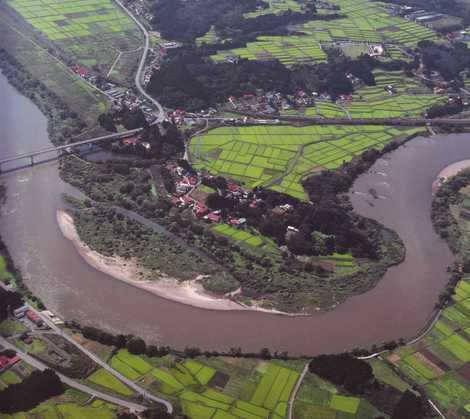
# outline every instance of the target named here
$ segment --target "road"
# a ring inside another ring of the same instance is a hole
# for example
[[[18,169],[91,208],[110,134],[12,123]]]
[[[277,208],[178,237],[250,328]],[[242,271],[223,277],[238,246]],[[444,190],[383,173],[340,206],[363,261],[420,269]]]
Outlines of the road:
[[[144,48],[142,56],[139,65],[138,69],[135,76],[135,84],[140,93],[146,98],[151,101],[158,110],[158,114],[157,119],[155,123],[162,122],[165,118],[165,112],[161,104],[155,99],[148,94],[143,87],[141,83],[142,77],[142,72],[144,69],[148,53],[150,41],[148,32],[141,22],[134,16],[132,12],[127,9],[119,0],[114,0],[121,8],[136,24],[143,33],[145,41],[144,42]]]
[[[141,412],[147,409],[149,407],[124,400],[96,390],[69,378],[61,374],[56,371],[57,374],[62,382],[68,386],[99,399],[124,407],[134,412]],[[35,358],[23,352],[13,345],[9,343],[6,339],[0,336],[0,346],[14,350],[19,357],[27,363],[31,365],[35,368],[41,371],[50,368]]]
[[[290,396],[288,403],[288,419],[293,419],[293,410],[294,404],[296,397],[304,378],[308,371],[309,365],[309,363],[306,363],[302,372],[298,379],[294,388]]]
[[[173,407],[171,403],[164,399],[155,396],[139,386],[131,380],[130,380],[115,370],[92,352],[88,350],[73,339],[57,326],[48,318],[30,306],[29,306],[31,310],[35,312],[49,327],[85,354],[101,367],[106,370],[115,377],[144,398],[144,400],[147,400],[164,405],[170,414],[173,412]]]

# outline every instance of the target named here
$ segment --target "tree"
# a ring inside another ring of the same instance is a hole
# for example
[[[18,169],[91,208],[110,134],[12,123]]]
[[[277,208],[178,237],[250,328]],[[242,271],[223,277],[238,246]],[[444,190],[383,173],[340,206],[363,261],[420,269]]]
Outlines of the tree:
[[[424,409],[423,402],[421,397],[417,396],[408,389],[403,395],[394,410],[391,419],[420,419],[424,417]]]
[[[310,372],[314,373],[332,382],[337,385],[343,385],[349,391],[353,393],[362,393],[368,385],[372,382],[374,377],[371,366],[365,361],[357,359],[349,354],[340,354],[338,355],[321,355],[313,358],[309,365]]]
[[[127,343],[127,348],[130,353],[136,355],[144,354],[146,351],[146,345],[144,340],[138,337],[132,337]]]

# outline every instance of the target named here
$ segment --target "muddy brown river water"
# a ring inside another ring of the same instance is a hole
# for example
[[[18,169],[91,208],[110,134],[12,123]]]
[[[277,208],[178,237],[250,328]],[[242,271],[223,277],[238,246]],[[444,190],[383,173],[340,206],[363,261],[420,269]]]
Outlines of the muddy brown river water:
[[[390,269],[374,289],[364,294],[352,297],[334,310],[305,317],[293,317],[251,312],[225,312],[200,309],[163,299],[98,272],[83,261],[71,242],[63,237],[57,225],[56,210],[62,206],[60,194],[74,190],[59,179],[57,162],[50,162],[1,175],[8,187],[8,199],[2,210],[0,232],[9,247],[14,259],[26,278],[30,287],[51,309],[67,319],[75,319],[117,332],[138,334],[148,340],[181,348],[192,344],[207,349],[226,349],[240,346],[245,350],[256,351],[265,346],[273,350],[286,350],[293,354],[315,354],[368,346],[388,340],[411,337],[425,325],[447,280],[446,269],[452,262],[452,256],[447,246],[433,231],[430,219],[431,191],[432,183],[443,168],[454,162],[470,158],[470,135],[452,135],[415,139],[377,162],[370,172],[360,177],[354,185],[352,199],[355,209],[363,215],[376,219],[399,233],[408,249],[405,262]],[[0,74],[0,156],[4,157],[49,146],[46,128],[46,119],[32,103],[13,89]],[[374,187],[380,198],[375,200],[367,192]]]

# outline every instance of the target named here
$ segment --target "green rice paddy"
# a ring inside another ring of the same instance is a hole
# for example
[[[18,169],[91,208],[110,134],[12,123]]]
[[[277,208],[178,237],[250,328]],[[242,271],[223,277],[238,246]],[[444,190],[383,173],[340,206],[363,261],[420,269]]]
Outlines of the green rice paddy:
[[[428,397],[435,402],[447,417],[462,417],[466,405],[470,404],[470,343],[470,334],[466,333],[464,325],[468,325],[470,320],[469,312],[464,311],[465,304],[470,304],[470,283],[462,280],[456,288],[456,296],[459,301],[444,310],[441,317],[424,339],[413,345],[403,347],[395,351],[388,359],[396,365],[404,375],[414,382],[423,386]]]
[[[256,370],[252,368],[248,369],[237,367],[233,364],[225,362],[222,358],[216,358],[207,362],[194,359],[187,359],[183,362],[177,362],[171,361],[171,357],[157,358],[148,358],[131,355],[125,350],[120,350],[110,361],[111,365],[127,377],[140,383],[147,383],[149,390],[178,401],[184,413],[191,419],[223,418],[246,419],[265,419],[269,418],[282,419],[286,416],[288,398],[299,376],[298,372],[275,363],[263,363],[263,368]],[[238,386],[249,388],[249,393],[241,392]],[[220,383],[217,377],[225,375],[229,380],[223,379]],[[241,360],[241,362],[258,363],[252,360]],[[248,375],[239,380],[244,374]]]
[[[134,50],[141,45],[141,36],[134,22],[111,0],[7,0],[8,5],[18,13],[32,28],[57,46],[78,63],[90,67],[96,65],[107,72],[120,51],[124,52]],[[112,75],[117,78],[129,76],[124,69]]]
[[[436,40],[437,36],[434,31],[426,27],[397,16],[391,16],[379,3],[366,0],[333,0],[329,3],[339,6],[341,15],[345,16],[340,19],[330,20],[313,20],[302,25],[298,25],[296,29],[304,33],[303,36],[294,35],[290,36],[261,36],[254,42],[248,43],[246,47],[220,52],[212,57],[215,61],[223,60],[226,55],[236,55],[249,59],[277,59],[286,65],[308,62],[321,62],[327,58],[322,49],[329,47],[338,42],[350,42],[363,43],[363,46],[357,45],[352,48],[358,51],[351,51],[356,55],[367,48],[369,44],[387,43],[413,47],[421,40]],[[295,10],[292,0],[285,0],[275,3],[279,11],[289,9]],[[399,49],[392,47],[388,54],[393,58],[402,58],[403,54]],[[277,13],[274,6],[270,9],[265,9],[249,14],[253,16],[268,13]]]
[[[297,63],[305,63],[322,62],[326,61],[326,55],[321,46],[313,36],[259,36],[255,42],[249,42],[246,47],[234,49],[229,51],[222,51],[217,54],[212,56],[212,60],[221,61],[228,55],[234,55],[253,60],[269,60],[276,59],[286,65],[291,65]]]
[[[212,230],[227,237],[228,237],[238,244],[245,244],[254,247],[259,247],[264,245],[265,241],[259,234],[255,234],[247,231],[238,229],[222,223],[223,224],[218,224],[212,228]]]
[[[100,386],[120,395],[129,396],[133,394],[132,390],[130,389],[122,383],[110,373],[104,369],[99,369],[88,377],[87,381]]]
[[[244,183],[247,188],[262,186],[285,193],[300,199],[308,199],[301,184],[302,179],[316,171],[324,169],[334,170],[365,150],[374,147],[380,149],[393,138],[410,135],[422,130],[379,126],[309,126],[305,127],[279,126],[252,126],[250,127],[224,127],[213,130],[201,136],[193,137],[190,144],[191,159],[195,167],[199,169],[205,168],[213,174],[223,176]]]
[[[23,17],[36,29],[45,35],[49,40],[54,41],[115,33],[134,29],[134,22],[110,0],[8,0],[8,4]]]

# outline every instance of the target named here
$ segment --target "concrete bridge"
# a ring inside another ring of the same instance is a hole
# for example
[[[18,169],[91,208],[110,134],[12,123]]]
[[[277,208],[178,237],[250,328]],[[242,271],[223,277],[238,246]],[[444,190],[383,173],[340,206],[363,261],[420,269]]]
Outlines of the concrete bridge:
[[[50,147],[35,151],[20,154],[0,159],[0,174],[5,164],[16,161],[24,160],[29,161],[31,166],[35,164],[35,157],[47,154],[56,153],[55,157],[59,157],[63,151],[67,151],[74,147],[90,144],[93,144],[101,142],[129,137],[142,131],[141,127],[136,129],[130,130],[118,133],[111,134],[71,143],[54,147]]]

